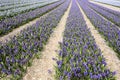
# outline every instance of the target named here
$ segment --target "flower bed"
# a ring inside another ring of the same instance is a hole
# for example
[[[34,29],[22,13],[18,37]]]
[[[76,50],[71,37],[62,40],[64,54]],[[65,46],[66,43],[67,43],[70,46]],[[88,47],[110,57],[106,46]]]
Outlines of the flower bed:
[[[112,22],[118,26],[120,26],[120,12],[118,12],[115,14],[110,12],[109,13],[109,8],[107,11],[107,8],[103,8],[94,4],[89,3],[90,7],[97,12]],[[117,13],[119,13],[119,17],[117,14]],[[113,12],[114,12],[114,11],[113,10]]]
[[[0,76],[2,77],[8,75],[13,75],[12,79],[13,78],[17,80],[20,79],[23,75],[23,74],[28,66],[31,64],[31,59],[32,61],[33,57],[40,55],[36,53],[39,53],[37,52],[42,50],[44,45],[46,44],[48,39],[49,39],[50,35],[53,31],[54,28],[56,27],[65,11],[67,10],[69,4],[69,0],[66,1],[61,5],[49,13],[49,15],[44,18],[43,18],[35,24],[28,28],[22,31],[20,35],[11,39],[10,41],[4,44],[1,43],[0,46]]]
[[[100,16],[97,14],[92,10],[90,9],[92,8],[89,8],[87,0],[82,1],[78,0],[79,3],[82,8],[87,16],[90,20],[91,22],[101,34],[102,36],[103,34],[103,36],[108,43],[111,48],[114,48],[112,49],[118,53],[118,57],[120,57],[120,31],[118,27],[115,26],[117,25],[115,25],[110,22],[105,20]],[[86,5],[86,7],[83,6]]]
[[[18,14],[18,15],[13,17],[4,19],[5,20],[0,21],[0,36],[4,35],[16,28],[19,27],[19,26],[29,22],[30,21],[36,18],[41,16],[46,13],[54,9],[63,3],[64,3],[64,0],[62,0],[60,1],[49,5],[43,6],[45,7],[34,9],[36,10],[31,10],[27,12],[22,14]]]
[[[95,42],[93,37],[92,37],[91,33],[87,27],[81,12],[76,3],[74,0],[72,0],[73,2],[69,15],[67,22],[66,27],[64,34],[63,42],[61,44],[61,49],[58,56],[59,56],[59,60],[57,60],[56,75],[56,80],[114,80],[113,74],[114,76],[115,72],[111,72],[110,70],[106,68],[106,64],[107,65],[104,58],[103,57],[101,52],[97,46]]]

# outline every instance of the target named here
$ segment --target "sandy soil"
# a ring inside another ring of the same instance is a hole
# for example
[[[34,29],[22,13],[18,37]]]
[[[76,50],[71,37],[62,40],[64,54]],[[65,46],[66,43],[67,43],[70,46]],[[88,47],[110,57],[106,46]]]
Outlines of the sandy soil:
[[[32,27],[30,26],[34,24],[42,18],[43,18],[49,14],[50,13],[48,13],[44,15],[39,18],[34,19],[36,20],[30,21],[30,22],[25,24],[25,25],[20,26],[20,27],[15,29],[11,32],[9,34],[5,35],[2,37],[0,37],[0,41],[3,43],[5,43],[7,38],[8,42],[10,39],[11,38],[20,34],[21,31],[28,28],[28,27]]]
[[[44,50],[43,51],[42,53],[41,51],[42,57],[39,59],[35,59],[33,62],[32,66],[28,68],[28,72],[27,73],[23,79],[24,80],[54,80],[55,71],[55,67],[54,66],[56,65],[56,61],[55,61],[51,58],[57,58],[57,54],[56,49],[58,52],[59,48],[59,42],[62,42],[64,29],[65,29],[66,21],[70,10],[71,4],[70,2],[70,5],[65,13],[57,27],[55,29],[49,40],[47,45],[46,45]]]
[[[89,2],[97,4],[107,8],[109,8],[113,10],[118,11],[120,12],[120,8],[110,5],[104,4],[98,2],[92,1],[94,0],[89,0]]]
[[[116,53],[109,47],[107,45],[105,41],[98,32],[93,25],[92,25],[90,21],[85,14],[79,4],[78,5],[79,7],[81,12],[82,12],[83,15],[85,20],[88,27],[89,29],[90,27],[90,30],[92,34],[92,35],[95,39],[96,43],[103,53],[102,53],[104,57],[106,60],[107,64],[107,68],[111,70],[112,71],[116,71],[117,72],[116,76],[115,76],[117,80],[120,80],[120,61],[116,55],[118,53]]]

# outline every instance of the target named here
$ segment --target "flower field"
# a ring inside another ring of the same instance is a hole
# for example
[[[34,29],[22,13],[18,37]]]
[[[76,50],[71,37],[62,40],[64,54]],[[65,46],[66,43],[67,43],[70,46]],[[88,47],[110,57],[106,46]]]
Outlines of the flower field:
[[[61,51],[59,53],[59,61],[57,61],[58,67],[58,69],[57,74],[59,78],[57,79],[64,80],[68,80],[66,79],[73,80],[96,80],[104,80],[102,79],[111,80],[109,79],[114,80],[113,77],[114,73],[111,72],[105,68],[106,64],[105,60],[101,54],[101,52],[97,46],[95,42],[93,37],[92,37],[90,32],[86,25],[81,13],[80,12],[78,7],[75,1],[73,1],[73,2],[68,19],[64,35],[63,43],[61,45]],[[71,13],[74,12],[76,13]]]
[[[108,42],[109,46],[113,48],[118,54],[119,57],[120,55],[120,48],[119,50],[120,46],[120,42],[119,40],[120,36],[119,38],[120,34],[120,30],[119,27],[114,24],[111,23],[111,22],[104,19],[89,7],[87,6],[88,7],[83,7],[85,4],[90,4],[87,2],[83,1],[82,5],[80,1],[78,2],[80,3],[87,16],[88,16],[92,23],[98,30]],[[117,15],[113,14],[111,14],[115,16]],[[118,21],[119,23],[119,20]]]
[[[58,6],[64,2],[62,0],[59,2],[51,4],[53,5],[48,5],[44,7],[40,8],[38,8],[34,10],[28,12],[22,13],[24,14],[19,14],[15,16],[8,18],[4,18],[6,19],[1,20],[0,25],[1,30],[0,31],[0,36],[4,35],[9,32],[15,28],[17,27],[15,26],[19,26],[26,23],[31,20],[40,16],[46,13],[47,12],[48,12]]]
[[[1,44],[0,49],[0,51],[2,55],[0,55],[1,59],[1,61],[6,61],[2,63],[4,64],[1,64],[1,70],[3,74],[15,74],[15,75],[20,74],[23,72],[24,72],[24,66],[27,67],[29,63],[29,60],[36,55],[38,55],[33,53],[36,53],[41,50],[42,50],[43,46],[46,44],[47,40],[52,32],[52,29],[56,26],[60,19],[67,7],[68,3],[67,1],[66,3],[62,4],[62,5],[51,12],[50,12],[49,16],[48,16],[45,18],[37,22],[36,23],[36,24],[29,28],[25,30],[23,30],[19,36],[12,38],[12,40],[6,44]],[[16,73],[16,69],[19,72],[17,73]],[[63,8],[64,6],[64,10]]]
[[[0,39],[3,39],[4,41],[0,41],[0,80],[120,80],[120,11],[115,11],[111,9],[89,2],[89,0],[30,0],[26,1],[22,0],[21,1],[15,0],[1,0],[0,5]],[[35,23],[25,26],[26,28],[21,30],[19,35],[15,33],[20,27],[30,23],[36,19],[39,19]],[[101,38],[96,39],[95,31]],[[4,36],[8,35],[11,34],[13,35],[8,37],[4,39]],[[107,46],[103,51],[102,45]],[[101,40],[105,41],[102,44],[97,42],[102,42]],[[55,55],[52,58],[48,55]],[[59,30],[61,26],[63,29]],[[104,54],[109,53],[107,56]],[[54,36],[58,34],[58,37]],[[54,62],[50,62],[51,59]],[[45,69],[42,69],[44,65]],[[54,50],[55,54],[54,52],[50,50]]]

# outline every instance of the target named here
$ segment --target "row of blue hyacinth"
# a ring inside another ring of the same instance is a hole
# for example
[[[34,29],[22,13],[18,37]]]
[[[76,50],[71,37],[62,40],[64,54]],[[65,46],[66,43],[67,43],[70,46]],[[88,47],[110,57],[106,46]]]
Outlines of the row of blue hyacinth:
[[[110,13],[111,13],[120,17],[120,12],[118,11],[113,10],[109,8],[104,7],[93,3],[91,3],[91,4],[104,10],[109,12]]]
[[[64,34],[64,38],[62,43],[60,44],[61,49],[59,53],[59,60],[57,60],[56,75],[57,80],[59,79],[60,80],[115,80],[114,76],[115,72],[111,72],[110,70],[106,68],[106,64],[105,59],[104,59],[100,50],[97,46],[95,42],[93,37],[92,36],[90,31],[87,27],[84,19],[81,12],[76,3],[76,0],[72,0],[72,5],[67,22],[66,27]]]
[[[98,4],[89,3],[89,6],[94,10],[106,18],[111,21],[118,26],[120,26],[120,12],[115,11],[111,10],[110,12],[110,9],[97,5]],[[114,13],[115,12],[117,13]]]
[[[15,78],[15,80],[19,80],[19,78],[21,78],[26,69],[31,63],[32,58],[37,56],[41,54],[37,54],[39,50],[40,51],[41,51],[43,47],[47,42],[48,38],[49,38],[51,33],[52,33],[54,28],[56,27],[60,20],[62,16],[66,10],[69,4],[69,0],[66,1],[58,7],[49,13],[49,15],[44,18],[43,18],[36,22],[37,23],[28,28],[22,31],[19,36],[12,38],[11,41],[8,42],[4,44],[1,43],[0,46],[0,77],[2,77],[8,75],[13,75],[12,79],[13,78]]]
[[[43,15],[44,14],[52,10],[64,2],[64,0],[60,0],[62,1],[59,1],[50,5],[47,5],[43,7],[35,9],[36,10],[31,10],[27,12],[20,14],[17,15],[9,18],[4,19],[0,21],[0,36],[2,36],[8,33],[14,29],[18,27],[23,24],[27,23],[32,20]]]
[[[87,0],[82,1],[84,0],[80,1],[82,0],[78,0],[79,3],[87,16],[90,20],[91,22],[100,33],[102,36],[103,34],[103,36],[107,42],[108,42],[110,47],[113,48],[114,51],[118,53],[118,57],[120,57],[120,30],[117,26],[113,24],[109,21],[108,21],[103,18],[88,6],[89,4]],[[83,6],[86,5],[86,7]]]

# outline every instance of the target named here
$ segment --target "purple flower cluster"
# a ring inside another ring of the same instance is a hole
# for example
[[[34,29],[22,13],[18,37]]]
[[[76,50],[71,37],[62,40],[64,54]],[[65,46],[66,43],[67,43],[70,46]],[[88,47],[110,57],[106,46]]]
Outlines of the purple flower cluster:
[[[110,13],[111,13],[120,17],[120,11],[116,11],[102,6],[92,3],[89,4],[92,5],[93,5],[104,10],[109,12]]]
[[[82,8],[87,16],[90,20],[92,23],[101,34],[109,44],[110,47],[114,49],[113,50],[117,52],[118,53],[118,57],[120,57],[120,29],[115,25],[111,23],[111,22],[104,19],[90,8],[88,5],[89,5],[88,1],[86,0],[82,1],[84,0],[78,0],[79,3]],[[86,5],[86,7],[83,6]]]
[[[91,3],[89,3],[90,7],[97,12],[103,16],[117,25],[120,26],[120,17],[120,12],[118,12],[115,14],[116,13],[112,13],[108,11],[110,10],[107,8],[104,9],[104,8],[95,4]],[[118,13],[119,13],[119,15],[117,15]],[[108,9],[108,10],[107,11],[107,9]],[[113,10],[113,12],[114,12],[114,11]]]
[[[37,55],[37,52],[42,50],[43,46],[45,45],[47,41],[50,36],[50,35],[53,31],[53,28],[55,28],[59,22],[62,16],[67,9],[70,2],[69,0],[66,0],[64,3],[49,13],[49,15],[44,18],[43,18],[37,22],[37,23],[26,29],[22,31],[20,35],[11,39],[12,40],[4,44],[1,43],[0,46],[0,76],[12,74],[13,75],[21,75],[25,70],[30,63],[31,59],[32,58],[39,55],[38,53]]]
[[[60,44],[61,49],[59,53],[59,60],[57,61],[57,65],[56,78],[60,80],[115,80],[113,76],[114,74],[114,72],[112,72],[108,69],[106,69],[106,64],[105,60],[102,55],[101,52],[97,46],[95,42],[93,37],[92,37],[91,33],[87,27],[81,12],[76,3],[75,0],[72,0],[72,5],[67,22],[66,27],[64,34],[63,42]]]
[[[65,0],[60,0],[62,1],[59,1],[55,3],[48,5],[45,6],[41,8],[38,8],[34,10],[32,10],[28,12],[22,13],[24,14],[19,14],[16,16],[9,18],[3,19],[5,20],[0,21],[0,36],[4,35],[9,32],[13,30],[14,28],[19,27],[19,26],[28,22],[29,22],[29,21],[41,16],[42,15],[54,9],[63,3],[64,3]]]

